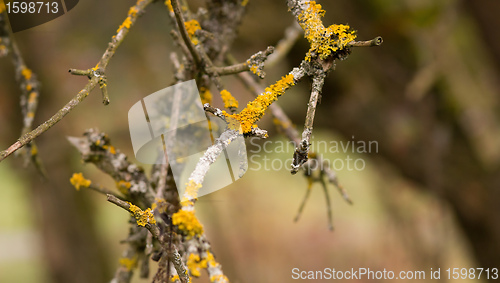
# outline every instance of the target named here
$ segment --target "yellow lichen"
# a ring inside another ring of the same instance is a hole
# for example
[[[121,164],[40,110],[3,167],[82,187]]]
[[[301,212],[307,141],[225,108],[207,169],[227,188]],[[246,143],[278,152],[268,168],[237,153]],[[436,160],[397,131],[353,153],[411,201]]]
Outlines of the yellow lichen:
[[[237,108],[238,106],[238,101],[234,98],[230,92],[225,89],[220,92],[220,94],[226,108]]]
[[[21,73],[23,77],[27,80],[30,80],[32,76],[32,72],[28,67],[27,69],[26,67],[22,69]]]
[[[144,211],[139,208],[139,207],[129,203],[130,205],[129,211],[132,213],[136,220],[137,225],[142,226],[144,226],[149,223],[150,224],[154,224],[157,222],[156,221],[153,214],[152,213],[150,208],[149,208]]]
[[[106,150],[108,150],[111,154],[115,155],[113,154],[116,154],[116,148],[115,150],[114,146],[109,145],[105,145],[101,147]]]
[[[276,101],[279,96],[283,95],[286,90],[291,86],[294,85],[294,77],[292,74],[288,74],[288,75],[284,77],[271,86],[267,87],[262,95],[260,95],[252,101],[247,104],[246,108],[241,111],[240,113],[231,115],[224,111],[223,110],[223,114],[227,117],[233,118],[237,120],[241,125],[243,133],[247,133],[251,132],[252,128],[257,121],[263,116],[269,105]]]
[[[259,75],[258,72],[258,66],[254,65],[253,64],[250,68],[250,71],[255,74],[258,75]]]
[[[182,209],[172,215],[172,223],[177,226],[179,230],[191,237],[202,234],[203,232],[203,227],[199,221],[196,217],[193,211],[186,211]]]
[[[327,28],[326,29],[321,20],[325,13],[320,4],[318,4],[314,1],[309,1],[309,7],[299,15],[299,22],[305,33],[305,38],[310,42],[310,48],[305,59],[310,61],[314,53],[322,60],[326,59],[328,57],[334,52],[344,49],[348,43],[352,41],[356,38],[355,31],[351,30],[348,25],[332,25]]]
[[[130,258],[124,257],[125,258],[120,258],[119,261],[120,266],[121,266],[125,267],[127,271],[130,271],[137,267],[138,260],[137,256],[132,257],[134,258]]]
[[[190,205],[187,203],[192,202],[192,200],[197,200],[198,191],[202,186],[202,184],[200,184],[192,180],[191,180],[187,183],[186,184],[186,188],[184,194],[182,198],[181,203],[183,206],[187,206],[184,204]]]
[[[237,131],[241,134],[243,133],[241,125],[239,121],[232,117],[227,116],[226,119],[227,125],[229,129]]]
[[[171,4],[171,0],[167,0],[164,2],[166,6],[167,6],[169,11],[172,12],[173,12],[173,8]]]
[[[184,23],[189,36],[191,40],[195,45],[199,43],[198,40],[195,35],[196,31],[201,29],[199,22],[193,19]]]
[[[129,16],[134,17],[136,16],[138,11],[136,7],[134,6],[133,6],[129,9],[128,14]]]
[[[80,190],[81,187],[86,188],[84,187],[88,187],[91,185],[91,181],[87,179],[84,178],[82,173],[74,173],[70,179],[70,183],[74,186],[76,190]]]
[[[201,87],[200,90],[200,95],[202,102],[202,104],[208,103],[210,104],[212,100],[212,95],[209,89],[205,88],[206,87]]]
[[[200,277],[201,275],[201,269],[203,269],[207,268],[207,259],[200,259],[200,256],[195,254],[191,253],[188,258],[186,265],[189,270],[190,274],[195,277]]]
[[[35,102],[37,97],[37,93],[36,92],[32,92],[29,94],[28,103],[31,104]]]
[[[121,29],[125,28],[129,29],[132,23],[131,18],[129,15],[119,27],[117,30],[117,33],[119,33]]]
[[[116,185],[118,189],[122,194],[127,195],[129,192],[130,187],[131,189],[131,183],[124,180],[121,180],[117,182],[116,181]]]
[[[32,143],[31,146],[31,155],[34,156],[38,154],[38,149],[36,145],[37,144]]]
[[[170,280],[171,282],[180,281],[180,279],[179,275],[175,274],[177,275],[172,276],[172,278]]]
[[[130,28],[132,24],[132,19],[136,17],[139,11],[136,6],[142,2],[144,0],[138,0],[136,3],[136,5],[131,7],[128,12],[127,17],[117,30],[117,33],[119,33],[121,29],[125,28],[130,29]],[[97,65],[96,67],[94,70],[98,69],[97,68]]]
[[[222,274],[218,274],[220,275],[214,275],[210,277],[210,281],[213,282],[229,282],[228,278],[224,275]]]

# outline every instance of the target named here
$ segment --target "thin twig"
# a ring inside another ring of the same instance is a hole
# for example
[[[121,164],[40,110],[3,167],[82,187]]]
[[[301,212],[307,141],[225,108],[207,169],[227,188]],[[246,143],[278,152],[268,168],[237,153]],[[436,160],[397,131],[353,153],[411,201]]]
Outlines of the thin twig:
[[[383,42],[383,38],[380,36],[377,37],[371,40],[365,41],[353,41],[347,44],[350,47],[369,47],[380,46]]]
[[[171,0],[171,4],[175,15],[176,20],[181,36],[192,56],[194,60],[196,65],[199,66],[201,65],[201,61],[200,56],[197,52],[194,45],[190,39],[187,31],[185,25],[184,17],[181,11],[181,8],[179,3],[178,0]]]
[[[174,30],[171,30],[170,34],[174,40],[174,42],[178,44],[182,51],[189,60],[193,61],[192,53],[190,51],[184,41],[180,40],[179,34]],[[180,68],[175,68],[178,69]]]
[[[120,195],[115,192],[103,187],[99,185],[95,185],[92,183],[91,182],[90,186],[86,187],[87,188],[95,191],[102,194],[107,195],[112,195],[117,198],[121,200],[125,200],[126,199],[125,197]]]
[[[313,77],[313,82],[310,99],[308,104],[308,108],[301,142],[297,146],[294,155],[291,172],[293,174],[297,173],[299,169],[308,159],[308,152],[312,135],[313,125],[315,114],[316,109],[317,105],[324,82],[326,76],[323,72]]]
[[[353,203],[347,192],[339,182],[336,173],[329,167],[330,165],[326,160],[322,160],[319,156],[315,158],[317,158],[319,163],[323,165],[321,166],[323,173],[327,175],[329,182],[334,185],[337,189],[339,193],[348,204],[352,205]]]
[[[296,216],[294,220],[294,222],[297,222],[302,214],[304,208],[310,195],[312,188],[313,181],[311,176],[307,176],[308,182],[306,193],[302,201]]]
[[[319,179],[319,180],[321,184],[325,195],[325,199],[327,207],[327,216],[328,220],[329,230],[333,231],[334,230],[333,225],[333,221],[332,212],[331,203],[328,190],[326,183],[324,179],[323,172],[321,172]]]

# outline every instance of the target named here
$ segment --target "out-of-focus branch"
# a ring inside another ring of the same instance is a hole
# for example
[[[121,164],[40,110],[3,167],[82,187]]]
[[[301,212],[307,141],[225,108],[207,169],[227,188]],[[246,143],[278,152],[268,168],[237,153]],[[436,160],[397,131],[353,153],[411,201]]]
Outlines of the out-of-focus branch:
[[[40,84],[36,76],[26,64],[14,38],[13,34],[7,22],[7,15],[5,10],[0,13],[0,56],[10,54],[15,69],[16,79],[18,81],[21,91],[20,104],[23,117],[23,128],[21,132],[21,136],[27,133],[31,130],[38,104],[38,100],[40,95]],[[26,150],[22,151],[26,163],[31,161],[40,174],[46,178],[46,173],[38,153],[37,145],[33,142],[28,144]]]
[[[275,48],[275,52],[269,56],[266,63],[266,67],[271,68],[281,61],[286,56],[303,33],[303,31],[297,22],[295,22],[285,30],[285,35],[278,43]]]
[[[32,131],[23,135],[13,144],[8,148],[0,153],[0,162],[16,151],[30,142],[59,122],[88,96],[91,91],[100,83],[98,77],[93,76],[81,91],[62,108],[48,120]],[[143,13],[145,9],[154,0],[138,0],[136,4],[130,9],[127,17],[121,26],[117,29],[117,34],[113,36],[111,41],[108,46],[108,47],[96,66],[93,70],[100,70],[104,72],[111,58],[115,54],[116,50],[123,41],[128,33],[130,28],[134,25],[138,17]]]

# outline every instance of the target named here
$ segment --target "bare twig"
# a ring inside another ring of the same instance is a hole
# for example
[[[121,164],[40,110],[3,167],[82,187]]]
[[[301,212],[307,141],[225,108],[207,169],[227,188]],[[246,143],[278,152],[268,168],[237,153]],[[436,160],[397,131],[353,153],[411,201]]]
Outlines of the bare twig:
[[[323,174],[323,172],[321,172],[319,179],[320,182],[322,186],[324,194],[325,194],[325,199],[327,207],[327,214],[329,230],[333,231],[333,223],[332,212],[331,203],[327,186],[326,185]]]
[[[312,89],[307,111],[305,124],[301,142],[297,145],[293,160],[291,172],[293,174],[297,173],[301,165],[305,163],[308,159],[308,152],[310,144],[310,141],[312,134],[314,118],[317,105],[324,82],[326,76],[323,72],[313,77],[313,82]]]
[[[249,65],[245,62],[243,63],[241,63],[229,66],[221,67],[214,66],[212,67],[212,71],[216,73],[220,76],[227,75],[236,74],[242,72],[249,71],[250,69]]]
[[[125,200],[126,199],[125,197],[120,195],[115,192],[103,187],[99,185],[94,185],[92,182],[87,188],[95,191],[102,194],[107,195],[112,195],[117,198],[121,200]]]
[[[296,216],[294,220],[294,222],[297,222],[302,214],[304,208],[306,204],[308,199],[309,199],[312,188],[313,180],[312,181],[312,176],[307,176],[308,185],[307,186],[306,193],[302,201]]]
[[[365,41],[353,41],[347,44],[350,47],[369,47],[380,46],[383,42],[383,38],[380,36],[377,37],[371,40]]]

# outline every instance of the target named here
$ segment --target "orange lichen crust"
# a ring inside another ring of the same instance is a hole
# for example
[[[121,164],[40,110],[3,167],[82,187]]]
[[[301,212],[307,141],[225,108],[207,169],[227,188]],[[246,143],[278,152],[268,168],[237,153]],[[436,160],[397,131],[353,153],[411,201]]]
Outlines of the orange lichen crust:
[[[173,8],[171,4],[171,0],[167,0],[164,2],[166,6],[167,6],[169,11],[172,12],[173,12]]]
[[[226,108],[236,108],[239,106],[238,101],[234,98],[230,92],[225,89],[220,92],[220,94]]]
[[[299,22],[305,33],[305,38],[310,42],[310,48],[307,54],[305,60],[310,61],[316,54],[322,61],[334,53],[343,49],[346,48],[347,44],[356,38],[355,31],[351,30],[350,29],[349,25],[332,25],[327,28],[325,28],[321,20],[325,13],[320,4],[318,4],[314,1],[309,1],[309,7],[299,15]]]
[[[203,227],[199,221],[196,217],[193,211],[186,211],[182,209],[172,215],[172,223],[177,226],[180,231],[184,232],[187,236],[192,237],[196,235],[201,235],[203,232]]]
[[[207,259],[200,259],[200,256],[196,254],[190,253],[187,262],[187,268],[188,268],[191,275],[195,277],[200,277],[201,275],[201,269],[204,269],[208,267]]]
[[[132,257],[134,258],[130,258],[124,257],[125,258],[120,258],[119,261],[120,266],[122,266],[128,271],[130,271],[136,268],[138,263],[138,257],[136,256]]]
[[[87,179],[84,178],[82,173],[74,173],[70,179],[70,183],[74,186],[76,190],[80,190],[81,187],[86,188],[84,187],[88,187],[91,185],[91,181]]]
[[[193,44],[197,45],[199,42],[195,35],[196,31],[201,29],[199,22],[193,19],[184,23],[187,32]]]
[[[127,195],[129,194],[129,190],[131,187],[131,183],[124,180],[120,180],[116,182],[116,186],[121,193],[125,195]]]
[[[229,282],[228,278],[224,275],[222,274],[218,274],[220,275],[215,275],[210,277],[210,281],[213,282]]]
[[[202,104],[211,103],[212,101],[212,94],[209,89],[205,87],[201,87],[200,90],[200,95],[202,102]]]
[[[191,180],[186,184],[186,187],[185,191],[181,200],[181,204],[184,208],[186,206],[190,206],[194,205],[193,201],[197,199],[198,191],[202,186],[202,185],[192,180]]]
[[[276,101],[279,96],[283,95],[286,90],[291,86],[295,84],[293,74],[288,74],[287,76],[283,77],[274,84],[266,88],[263,94],[259,96],[252,101],[247,104],[246,108],[241,111],[240,113],[231,115],[223,110],[223,114],[227,117],[235,119],[240,122],[243,133],[250,133],[255,123],[263,116],[269,105]]]
[[[24,67],[21,72],[22,76],[27,80],[30,80],[32,76],[32,71],[28,68]]]
[[[144,211],[142,210],[138,207],[134,205],[129,203],[130,204],[130,208],[129,209],[135,218],[138,226],[144,226],[147,224],[154,224],[157,222],[156,221],[153,214],[152,213],[150,208],[149,208]]]
[[[209,267],[215,267],[219,266],[219,264],[215,259],[214,255],[208,250],[207,250],[204,256],[200,258],[200,255],[192,253],[190,254],[189,255],[187,262],[187,268],[188,268],[191,275],[195,277],[199,277],[201,274],[201,269],[205,269]]]

